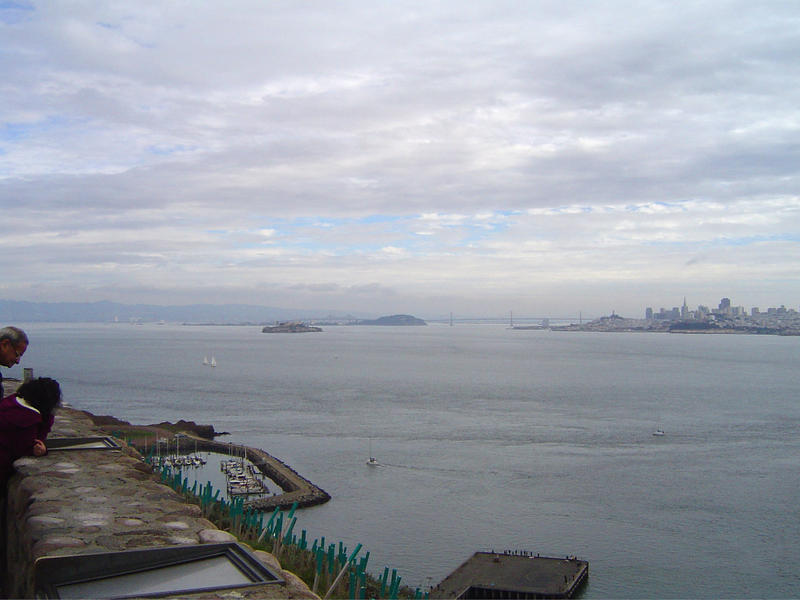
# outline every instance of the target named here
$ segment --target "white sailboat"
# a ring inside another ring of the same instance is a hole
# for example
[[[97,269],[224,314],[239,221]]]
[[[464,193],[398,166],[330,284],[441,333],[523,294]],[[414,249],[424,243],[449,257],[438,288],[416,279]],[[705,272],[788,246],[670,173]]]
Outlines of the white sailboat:
[[[217,363],[215,358],[212,354],[209,365],[212,367],[216,367],[217,365]]]
[[[206,355],[203,360],[203,365],[207,366],[211,364],[210,363],[208,356]]]

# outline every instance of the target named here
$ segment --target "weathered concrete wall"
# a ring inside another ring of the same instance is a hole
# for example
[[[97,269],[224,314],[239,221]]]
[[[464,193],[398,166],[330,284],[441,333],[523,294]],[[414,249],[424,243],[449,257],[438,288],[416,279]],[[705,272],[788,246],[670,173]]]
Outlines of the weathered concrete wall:
[[[6,557],[4,583],[6,598],[34,598],[34,562],[43,557],[168,546],[236,541],[232,535],[218,529],[201,515],[199,507],[185,502],[178,494],[158,481],[136,451],[121,443],[123,450],[79,450],[53,451],[44,457],[19,459],[15,464],[16,472],[9,481],[6,508]],[[282,570],[274,555],[255,551],[256,556],[287,583],[279,585],[272,584],[236,589],[234,595],[238,598],[317,598],[304,583],[291,573]],[[83,437],[104,436],[84,413],[63,407],[58,414],[51,437]],[[232,590],[185,595],[180,597],[230,598]]]

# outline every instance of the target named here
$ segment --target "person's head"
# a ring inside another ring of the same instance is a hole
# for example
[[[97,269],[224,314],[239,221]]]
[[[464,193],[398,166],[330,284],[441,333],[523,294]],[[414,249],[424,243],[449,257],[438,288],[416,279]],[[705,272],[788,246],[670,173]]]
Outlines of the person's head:
[[[9,326],[0,329],[0,365],[10,367],[18,364],[28,345],[28,338],[24,331],[16,327]]]
[[[17,397],[23,398],[25,402],[37,409],[42,414],[43,420],[47,419],[61,402],[61,392],[59,384],[56,380],[49,378],[36,378],[20,385],[16,392]]]

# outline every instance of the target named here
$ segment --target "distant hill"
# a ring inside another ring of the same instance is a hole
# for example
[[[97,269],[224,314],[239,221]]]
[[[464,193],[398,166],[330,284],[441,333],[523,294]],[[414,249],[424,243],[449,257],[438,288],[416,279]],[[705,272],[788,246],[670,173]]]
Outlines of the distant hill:
[[[372,320],[358,320],[353,324],[360,325],[393,326],[423,326],[428,324],[423,320],[410,315],[399,314],[397,315],[385,316]]]
[[[271,324],[277,321],[308,320],[324,318],[354,320],[355,316],[339,311],[308,310],[237,304],[225,304],[221,305],[205,304],[167,306],[140,304],[124,304],[106,301],[86,303],[34,302],[7,300],[0,299],[0,326],[17,323],[34,322],[153,322],[159,321],[200,324]]]

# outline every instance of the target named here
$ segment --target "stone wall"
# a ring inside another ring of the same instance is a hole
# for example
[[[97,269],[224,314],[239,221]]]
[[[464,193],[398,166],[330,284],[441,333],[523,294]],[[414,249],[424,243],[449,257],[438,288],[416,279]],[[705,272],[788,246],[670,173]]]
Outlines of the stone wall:
[[[232,535],[218,529],[201,515],[199,507],[190,503],[159,481],[135,450],[118,440],[121,450],[54,450],[41,458],[26,457],[15,462],[16,472],[9,481],[5,506],[5,596],[13,598],[34,598],[34,566],[37,558],[172,546],[236,541]],[[279,583],[185,595],[179,597],[230,598],[232,593],[238,598],[317,598],[299,578],[282,569],[273,554],[256,551],[254,555],[285,582]],[[58,413],[51,437],[102,437],[106,434],[95,427],[84,413],[64,407]]]

